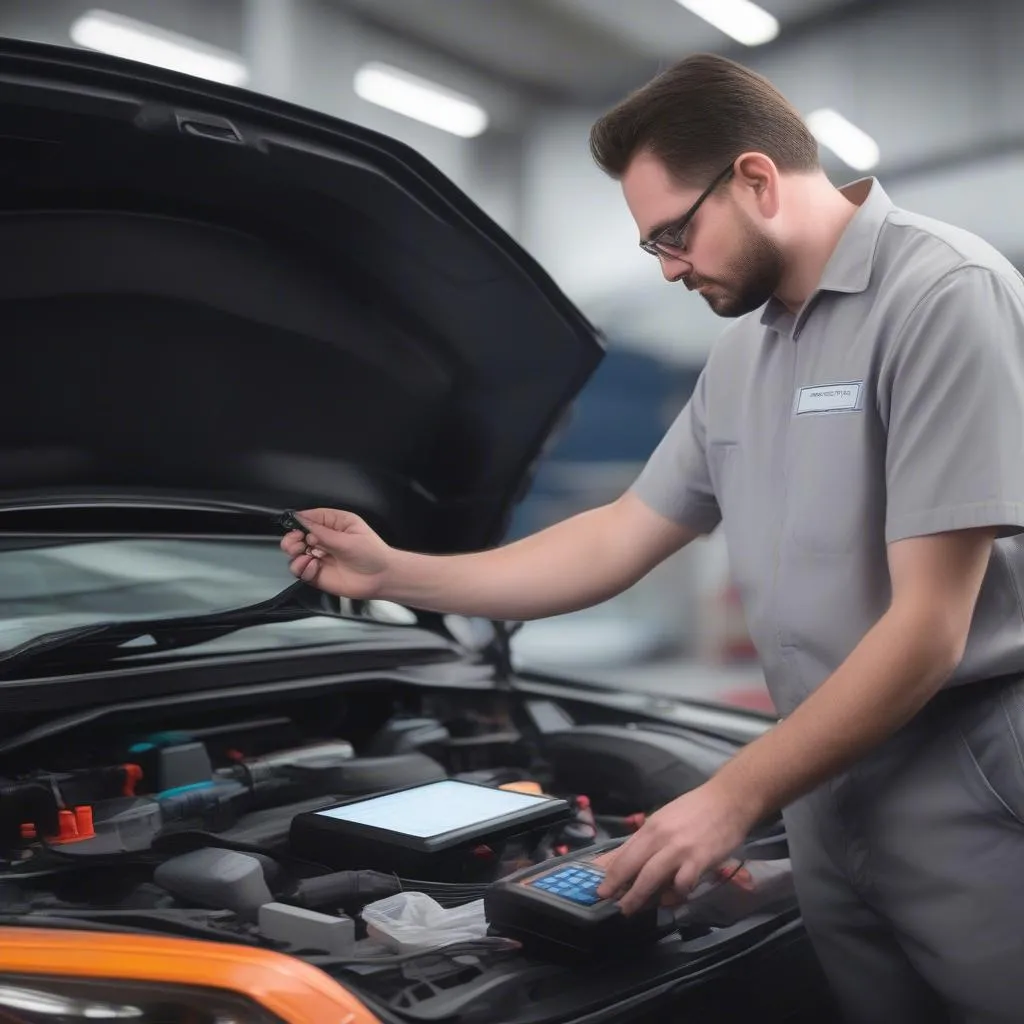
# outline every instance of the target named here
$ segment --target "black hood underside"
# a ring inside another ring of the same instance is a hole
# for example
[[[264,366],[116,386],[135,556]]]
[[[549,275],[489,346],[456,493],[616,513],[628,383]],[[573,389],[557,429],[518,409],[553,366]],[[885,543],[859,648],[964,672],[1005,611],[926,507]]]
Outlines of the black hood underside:
[[[418,153],[373,132],[267,98],[92,54],[3,40],[0,44],[0,246],[6,257],[0,287],[6,398],[0,410],[0,508],[96,500],[266,507],[342,506],[364,514],[391,544],[435,551],[472,550],[498,542],[549,436],[602,357],[600,337],[536,264]]]

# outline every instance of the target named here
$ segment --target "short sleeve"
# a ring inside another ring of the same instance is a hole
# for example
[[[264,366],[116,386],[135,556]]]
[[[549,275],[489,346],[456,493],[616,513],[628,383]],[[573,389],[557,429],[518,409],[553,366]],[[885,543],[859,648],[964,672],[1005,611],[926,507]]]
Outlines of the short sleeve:
[[[720,523],[721,515],[709,473],[705,450],[705,370],[699,377],[692,395],[646,464],[631,489],[646,505],[664,517],[701,533],[709,533]]]
[[[883,376],[889,386],[886,461],[886,539],[888,543],[914,536],[985,526],[999,527],[1002,536],[1024,531],[1024,287],[992,270],[970,265],[950,272],[920,301],[899,332]]]

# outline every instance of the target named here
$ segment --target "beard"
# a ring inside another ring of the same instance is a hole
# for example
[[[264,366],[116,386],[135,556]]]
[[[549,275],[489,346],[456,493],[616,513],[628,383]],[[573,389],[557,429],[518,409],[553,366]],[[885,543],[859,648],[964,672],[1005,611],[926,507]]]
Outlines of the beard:
[[[702,296],[715,314],[726,319],[743,316],[763,306],[778,289],[784,273],[784,259],[776,242],[759,231],[741,211],[737,211],[741,228],[740,253],[730,264],[726,275],[718,279],[701,278],[691,287],[709,287],[709,291]]]

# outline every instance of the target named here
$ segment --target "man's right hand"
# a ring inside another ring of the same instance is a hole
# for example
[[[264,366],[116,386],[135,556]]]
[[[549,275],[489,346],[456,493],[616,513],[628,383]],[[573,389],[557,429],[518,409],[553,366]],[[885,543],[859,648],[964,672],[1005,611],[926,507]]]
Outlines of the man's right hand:
[[[514,543],[473,553],[440,555],[422,554],[389,546],[355,514],[327,508],[296,513],[307,532],[291,531],[280,543],[295,576],[331,594],[358,600],[378,597],[421,610],[517,621],[523,621],[575,611],[608,599],[633,584],[662,560],[695,537],[696,533],[655,513],[630,492],[614,502],[577,515]]]
[[[290,571],[298,578],[336,596],[359,600],[372,598],[380,594],[392,549],[358,516],[344,511],[329,509],[314,509],[296,513],[296,517],[307,529],[307,534],[295,529],[281,540],[281,548],[290,558]]]

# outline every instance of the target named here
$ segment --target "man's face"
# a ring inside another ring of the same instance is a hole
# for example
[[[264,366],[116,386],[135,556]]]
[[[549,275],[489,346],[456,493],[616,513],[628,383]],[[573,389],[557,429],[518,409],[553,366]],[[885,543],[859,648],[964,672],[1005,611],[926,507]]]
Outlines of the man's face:
[[[666,226],[675,227],[700,198],[703,188],[686,188],[672,180],[661,161],[648,153],[638,153],[622,178],[623,193],[643,240],[660,240],[658,258],[667,281],[681,280],[691,290],[698,290],[714,313],[723,317],[739,317],[763,306],[777,289],[784,273],[784,260],[777,243],[761,229],[730,193],[734,179],[728,178],[700,204],[681,236],[671,230],[660,236]]]

